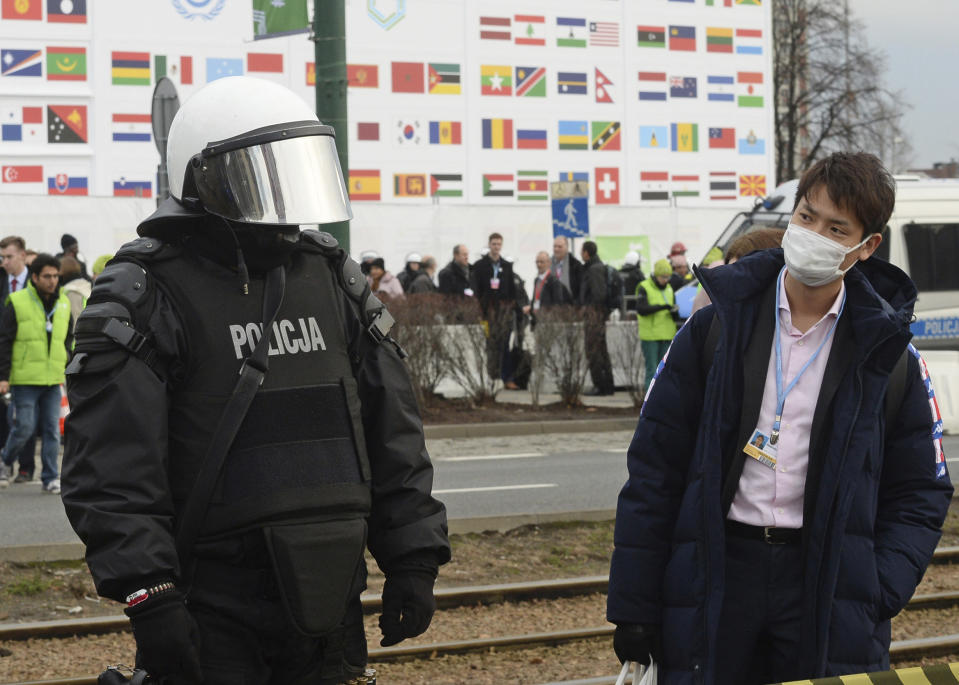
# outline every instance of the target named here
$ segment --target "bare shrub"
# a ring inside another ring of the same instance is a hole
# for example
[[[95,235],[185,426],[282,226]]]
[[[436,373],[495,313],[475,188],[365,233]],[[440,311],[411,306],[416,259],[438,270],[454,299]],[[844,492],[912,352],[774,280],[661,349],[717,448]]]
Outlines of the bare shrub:
[[[583,322],[586,314],[583,308],[570,306],[561,306],[548,308],[537,313],[537,323],[534,331],[535,349],[534,374],[543,376],[537,382],[542,383],[547,377],[554,382],[562,402],[568,406],[579,406],[588,369],[587,354],[585,347]]]
[[[447,298],[444,304],[445,320],[448,324],[445,329],[444,346],[448,359],[447,375],[461,388],[473,404],[486,404],[493,401],[496,394],[501,358],[497,355],[490,355],[490,330],[499,333],[503,324],[501,316],[495,311],[492,323],[484,318],[479,304],[474,298]]]
[[[435,293],[408,294],[405,299],[393,298],[388,309],[398,323],[393,330],[393,336],[409,355],[406,360],[415,393],[421,406],[429,406],[435,397],[436,388],[447,374],[449,359],[445,346],[446,330],[445,326],[447,298]]]
[[[608,329],[607,342],[614,372],[620,369],[624,375],[624,384],[634,407],[638,408],[642,406],[644,396],[643,392],[645,384],[645,361],[635,321]]]

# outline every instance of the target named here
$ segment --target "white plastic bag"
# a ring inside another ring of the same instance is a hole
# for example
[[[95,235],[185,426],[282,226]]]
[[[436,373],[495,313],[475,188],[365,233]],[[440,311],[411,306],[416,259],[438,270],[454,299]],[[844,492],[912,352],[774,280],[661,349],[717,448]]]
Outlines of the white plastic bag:
[[[657,685],[658,679],[658,669],[656,663],[651,661],[649,666],[644,668],[641,664],[637,664],[633,676],[632,681],[633,685]],[[634,662],[626,661],[623,666],[615,685],[625,685],[628,674]],[[643,677],[639,678],[640,674]]]

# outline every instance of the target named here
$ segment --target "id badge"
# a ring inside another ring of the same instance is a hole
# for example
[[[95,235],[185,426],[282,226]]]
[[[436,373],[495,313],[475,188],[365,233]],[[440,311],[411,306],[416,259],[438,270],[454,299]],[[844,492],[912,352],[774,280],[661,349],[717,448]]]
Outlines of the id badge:
[[[538,312],[539,308],[540,310],[541,304],[540,300],[534,300],[533,305],[533,310]]]
[[[45,329],[46,327],[46,332],[51,333],[53,329],[53,325],[52,322],[48,321],[46,323]]]
[[[775,469],[777,462],[777,445],[770,444],[769,435],[757,429],[756,429],[743,449],[744,453],[768,468]]]
[[[498,290],[500,286],[500,279],[498,278],[491,278],[490,283],[490,288],[493,290]]]

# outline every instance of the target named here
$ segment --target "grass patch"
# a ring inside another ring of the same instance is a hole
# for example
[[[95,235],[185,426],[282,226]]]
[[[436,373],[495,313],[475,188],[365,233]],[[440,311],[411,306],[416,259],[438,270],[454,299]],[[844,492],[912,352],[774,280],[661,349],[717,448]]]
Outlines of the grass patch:
[[[12,595],[24,597],[29,597],[39,595],[47,591],[54,582],[50,579],[43,578],[38,572],[31,577],[26,577],[20,578],[11,583],[6,586],[6,592]]]

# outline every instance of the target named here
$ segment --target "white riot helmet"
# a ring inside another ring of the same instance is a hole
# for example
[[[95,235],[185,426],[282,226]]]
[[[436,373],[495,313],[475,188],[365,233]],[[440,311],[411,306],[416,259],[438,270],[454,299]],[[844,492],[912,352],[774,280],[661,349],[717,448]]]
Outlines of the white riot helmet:
[[[332,127],[321,124],[310,107],[289,89],[270,81],[247,77],[230,77],[216,80],[200,90],[185,102],[172,121],[167,144],[167,163],[171,196],[189,210],[199,210],[241,223],[275,225],[320,224],[352,219],[349,200],[337,155]]]
[[[630,251],[626,253],[623,261],[624,265],[633,266],[637,266],[640,261],[640,254],[636,251]]]

